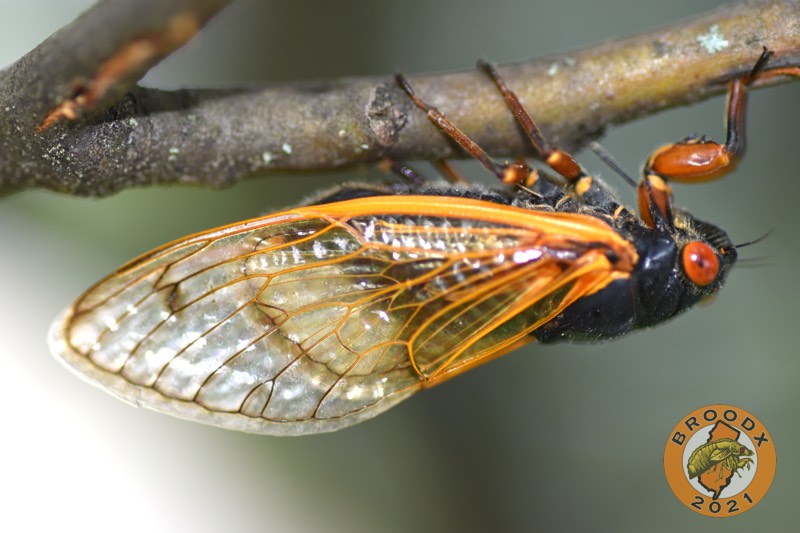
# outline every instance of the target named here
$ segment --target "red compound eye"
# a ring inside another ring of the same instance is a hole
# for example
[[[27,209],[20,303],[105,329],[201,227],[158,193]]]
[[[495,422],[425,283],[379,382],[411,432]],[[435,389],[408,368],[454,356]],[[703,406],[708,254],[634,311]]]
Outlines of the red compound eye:
[[[685,273],[689,280],[699,286],[706,286],[712,283],[718,276],[720,267],[719,260],[715,251],[708,245],[699,241],[694,241],[689,243],[683,248],[682,255],[682,265]]]

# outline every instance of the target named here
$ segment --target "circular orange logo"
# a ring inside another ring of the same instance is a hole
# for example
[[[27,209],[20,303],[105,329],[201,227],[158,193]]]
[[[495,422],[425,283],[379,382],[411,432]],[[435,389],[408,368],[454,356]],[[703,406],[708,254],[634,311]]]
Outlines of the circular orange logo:
[[[726,517],[740,514],[752,508],[764,497],[772,482],[776,468],[776,454],[773,440],[766,428],[756,417],[740,408],[727,405],[710,405],[696,410],[684,417],[673,429],[667,442],[664,455],[664,467],[667,480],[673,492],[683,504],[698,513],[713,517]]]

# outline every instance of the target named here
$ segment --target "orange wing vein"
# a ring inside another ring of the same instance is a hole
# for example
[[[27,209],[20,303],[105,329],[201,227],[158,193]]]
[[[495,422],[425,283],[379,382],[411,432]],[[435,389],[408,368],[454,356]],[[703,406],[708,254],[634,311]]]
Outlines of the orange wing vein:
[[[507,351],[571,303],[628,273],[637,260],[634,248],[602,221],[588,216],[526,210],[463,198],[401,196],[369,198],[300,208],[187,237],[134,260],[89,289],[56,321],[51,334],[51,349],[77,374],[134,404],[207,423],[256,433],[297,434],[332,431],[374,416],[417,391]],[[611,265],[608,251],[619,259]]]

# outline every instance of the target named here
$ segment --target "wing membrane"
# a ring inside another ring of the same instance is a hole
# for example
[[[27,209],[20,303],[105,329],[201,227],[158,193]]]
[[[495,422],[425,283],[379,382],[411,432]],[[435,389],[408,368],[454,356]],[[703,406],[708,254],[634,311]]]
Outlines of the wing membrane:
[[[188,237],[135,260],[94,286],[73,305],[53,328],[52,349],[79,374],[131,402],[200,421],[253,432],[284,434],[330,431],[376,415],[421,388],[506,350],[572,301],[619,276],[636,261],[633,248],[600,221],[586,217],[529,211],[472,200],[434,197],[378,197],[303,208]],[[608,250],[621,259],[612,266],[604,254]]]

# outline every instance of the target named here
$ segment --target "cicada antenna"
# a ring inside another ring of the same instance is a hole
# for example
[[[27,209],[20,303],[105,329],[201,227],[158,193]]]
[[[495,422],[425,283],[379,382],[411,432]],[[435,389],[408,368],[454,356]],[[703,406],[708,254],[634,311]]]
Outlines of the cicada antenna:
[[[589,144],[590,150],[608,166],[613,170],[629,185],[635,189],[637,186],[637,182],[621,165],[611,153],[604,148],[599,142],[594,141]]]
[[[729,246],[722,248],[721,251],[722,254],[728,253],[732,250],[736,250],[761,242],[773,233],[774,229],[770,229],[761,236],[753,240],[738,244],[733,244]]]

